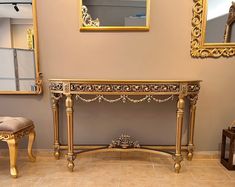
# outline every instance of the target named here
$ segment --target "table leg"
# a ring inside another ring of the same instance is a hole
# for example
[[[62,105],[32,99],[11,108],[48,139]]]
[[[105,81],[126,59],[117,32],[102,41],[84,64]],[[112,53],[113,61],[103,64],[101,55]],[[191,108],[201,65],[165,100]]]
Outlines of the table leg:
[[[173,158],[175,162],[174,166],[176,174],[177,172],[178,174],[181,168],[181,162],[183,159],[181,152],[181,148],[182,132],[183,120],[185,104],[184,98],[183,96],[179,96],[179,99],[177,105],[177,119],[176,136],[176,152]]]
[[[190,112],[189,129],[189,135],[188,152],[188,160],[191,161],[193,157],[194,145],[194,132],[195,122],[196,106],[197,101],[198,97],[197,95],[191,95],[193,96],[189,96],[190,104]]]
[[[56,98],[53,93],[52,98],[52,105],[53,117],[54,133],[54,157],[58,160],[60,157],[60,151],[59,134],[59,98]]]
[[[73,111],[73,102],[72,97],[69,93],[69,95],[65,95],[67,96],[66,101],[66,111],[67,117],[68,139],[68,153],[67,158],[68,164],[67,166],[70,171],[73,171],[74,167],[74,161],[76,157],[74,153],[73,142]]]

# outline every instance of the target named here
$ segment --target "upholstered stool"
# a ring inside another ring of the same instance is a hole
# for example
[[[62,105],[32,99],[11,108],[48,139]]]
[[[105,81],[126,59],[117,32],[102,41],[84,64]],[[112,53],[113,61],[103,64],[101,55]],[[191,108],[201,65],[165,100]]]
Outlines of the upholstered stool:
[[[10,162],[10,172],[12,176],[16,178],[18,174],[16,163],[17,158],[18,144],[18,140],[27,135],[29,136],[28,147],[28,154],[29,158],[32,162],[36,160],[32,153],[32,146],[35,139],[35,133],[33,121],[30,120],[25,118],[19,117],[0,117],[0,140],[8,142],[7,143],[9,148]]]

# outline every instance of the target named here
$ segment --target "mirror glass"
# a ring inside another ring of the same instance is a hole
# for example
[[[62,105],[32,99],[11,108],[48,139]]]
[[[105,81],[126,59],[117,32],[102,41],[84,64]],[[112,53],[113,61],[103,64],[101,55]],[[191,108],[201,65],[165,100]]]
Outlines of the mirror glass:
[[[81,26],[82,24],[81,30],[138,30],[149,30],[149,0],[81,0]]]
[[[205,43],[235,43],[235,27],[233,23],[234,23],[235,19],[235,3],[232,2],[235,0],[208,0],[207,3],[207,11],[206,28],[205,39]]]
[[[36,16],[35,9],[34,10],[35,1],[29,0],[1,0],[0,3],[0,92],[7,93],[37,93],[41,92],[38,84],[39,78],[38,66],[37,43]]]

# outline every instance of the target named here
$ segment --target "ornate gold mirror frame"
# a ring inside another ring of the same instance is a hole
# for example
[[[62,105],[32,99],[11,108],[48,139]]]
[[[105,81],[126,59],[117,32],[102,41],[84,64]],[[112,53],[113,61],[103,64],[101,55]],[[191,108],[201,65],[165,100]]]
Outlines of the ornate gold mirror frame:
[[[33,90],[34,91],[0,91],[0,95],[37,95],[42,93],[42,73],[40,72],[39,65],[39,57],[38,38],[38,34],[37,19],[36,4],[36,0],[32,0],[32,6],[33,24],[33,32],[31,29],[27,30],[27,39],[29,48],[29,50],[31,45],[31,49],[34,50],[34,54],[35,72],[35,84]]]
[[[150,27],[150,0],[146,0],[146,22],[145,26],[101,26],[99,18],[93,18],[90,14],[88,8],[84,5],[83,4],[83,0],[79,0],[79,10],[80,24],[80,31],[149,31]],[[123,0],[122,2],[124,2]]]
[[[192,57],[199,57],[204,58],[209,57],[213,57],[217,58],[222,56],[223,57],[227,57],[234,56],[235,54],[235,43],[207,43],[205,42],[207,17],[208,5],[208,0],[194,0],[193,10],[192,27],[191,49],[191,53]],[[225,31],[225,41],[226,39],[226,29]]]

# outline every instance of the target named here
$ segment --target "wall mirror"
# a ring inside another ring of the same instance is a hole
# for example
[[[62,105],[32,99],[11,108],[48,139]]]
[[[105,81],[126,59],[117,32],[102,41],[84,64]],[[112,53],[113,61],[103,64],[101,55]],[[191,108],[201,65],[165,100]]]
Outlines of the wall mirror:
[[[0,0],[0,94],[40,94],[42,91],[42,83],[39,68],[38,50],[37,29],[36,6],[36,0]]]
[[[80,30],[83,31],[141,31],[148,31],[149,29],[150,0],[80,0]]]
[[[194,0],[193,12],[192,27],[191,53],[192,57],[220,57],[222,56],[227,57],[235,55],[235,2],[232,0]]]

